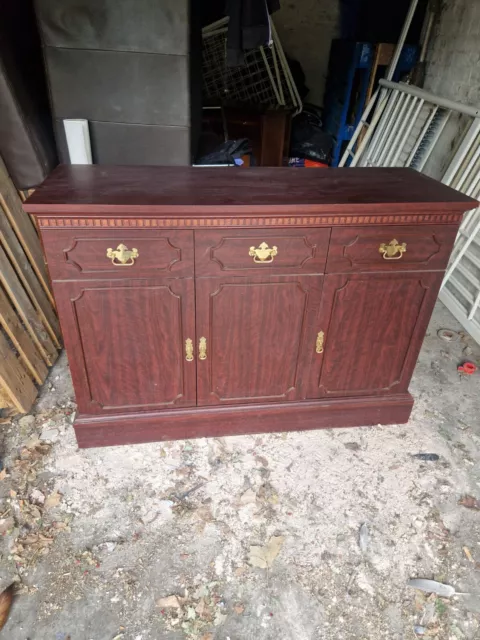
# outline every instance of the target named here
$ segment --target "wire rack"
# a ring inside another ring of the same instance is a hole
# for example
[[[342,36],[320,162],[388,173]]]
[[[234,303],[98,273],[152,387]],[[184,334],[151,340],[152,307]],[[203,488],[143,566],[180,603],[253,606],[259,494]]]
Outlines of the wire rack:
[[[245,62],[241,67],[226,67],[226,48],[228,24],[228,16],[205,27],[202,32],[203,44],[202,72],[203,76],[203,96],[206,103],[222,105],[226,102],[241,102],[266,105],[271,108],[280,106],[293,109],[297,114],[302,108],[302,103],[289,68],[287,61],[273,23],[271,21],[272,43],[268,46],[245,52]]]

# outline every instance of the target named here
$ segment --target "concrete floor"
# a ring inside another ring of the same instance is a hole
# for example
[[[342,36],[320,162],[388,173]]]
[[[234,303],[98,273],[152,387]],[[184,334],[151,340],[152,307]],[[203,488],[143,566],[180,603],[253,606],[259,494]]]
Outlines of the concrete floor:
[[[65,356],[56,364],[32,414],[1,428],[8,475],[0,484],[1,542],[0,588],[18,580],[18,593],[0,639],[30,640],[196,640],[409,640],[423,635],[441,640],[480,638],[480,511],[458,504],[464,494],[480,497],[480,375],[462,379],[455,369],[469,346],[469,359],[480,363],[480,349],[468,336],[448,344],[436,337],[438,328],[462,329],[439,302],[429,329],[410,389],[417,400],[409,425],[206,439],[78,451],[71,426],[73,397]],[[434,578],[468,594],[442,599],[406,586],[413,577]],[[411,456],[420,452],[438,454],[438,461],[423,461]]]

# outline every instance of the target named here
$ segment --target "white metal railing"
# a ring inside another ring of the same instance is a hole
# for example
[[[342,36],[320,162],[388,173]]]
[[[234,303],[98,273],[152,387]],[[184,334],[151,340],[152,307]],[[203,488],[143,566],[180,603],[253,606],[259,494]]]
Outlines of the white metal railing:
[[[423,169],[433,149],[437,145],[452,114],[459,116],[459,127],[465,126],[465,120],[477,120],[480,116],[480,110],[436,96],[416,87],[402,83],[380,80],[380,87],[372,98],[350,142],[343,155],[339,166],[411,166],[419,170]],[[370,121],[368,121],[375,105],[375,110]],[[358,147],[356,142],[364,134]]]
[[[461,224],[452,255],[440,292],[440,299],[462,324],[480,345],[480,207],[466,213]],[[480,118],[476,117],[472,122],[448,167],[443,177],[443,182],[475,198],[480,200]]]
[[[361,121],[340,162],[340,166],[393,166],[410,167],[428,174],[476,199],[480,199],[480,109],[446,99],[410,85],[380,79],[380,86],[364,112]],[[480,207],[465,214],[456,240],[451,259],[441,289],[440,298],[476,341],[480,343]]]

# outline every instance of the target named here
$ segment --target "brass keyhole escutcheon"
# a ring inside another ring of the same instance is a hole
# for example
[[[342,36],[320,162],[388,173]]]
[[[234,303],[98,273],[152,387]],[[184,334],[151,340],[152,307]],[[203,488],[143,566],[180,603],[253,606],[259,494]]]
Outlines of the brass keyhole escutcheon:
[[[113,265],[118,266],[133,266],[135,259],[139,257],[139,251],[135,248],[129,250],[127,246],[123,244],[119,244],[115,250],[108,248],[106,253],[106,257],[111,259]]]
[[[188,338],[185,342],[185,357],[186,361],[190,362],[194,360],[194,356],[193,343],[192,339]]]
[[[207,358],[207,341],[205,337],[201,337],[199,341],[198,354],[199,359],[202,360],[206,360]]]
[[[401,259],[403,255],[406,251],[407,247],[406,243],[399,244],[397,240],[395,238],[387,244],[383,243],[380,245],[379,250],[385,260],[396,260]]]
[[[271,249],[266,242],[262,242],[257,249],[253,246],[249,248],[249,256],[253,257],[253,262],[261,264],[267,264],[273,262],[274,257],[278,254],[278,249],[275,245]]]
[[[323,353],[324,349],[324,341],[325,335],[323,331],[321,331],[317,334],[316,343],[316,353],[319,354]]]

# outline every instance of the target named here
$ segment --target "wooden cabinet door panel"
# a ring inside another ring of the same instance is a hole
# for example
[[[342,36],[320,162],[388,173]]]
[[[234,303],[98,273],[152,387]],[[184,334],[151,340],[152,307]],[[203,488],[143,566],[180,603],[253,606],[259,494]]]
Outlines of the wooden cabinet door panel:
[[[192,279],[153,281],[132,279],[120,281],[82,281],[54,284],[55,294],[80,412],[90,414],[151,410],[161,408],[194,406],[196,402],[196,363],[185,359],[185,342],[188,337],[195,343],[194,312],[194,285]]]
[[[315,348],[315,322],[318,312],[323,276],[273,276],[249,278],[201,278],[196,281],[197,344],[201,337],[206,339],[206,359],[197,361],[198,381],[197,393],[199,405],[286,401],[305,398],[310,358]]]
[[[309,397],[332,397],[388,394],[407,391],[410,380],[433,308],[442,279],[442,273],[403,273],[397,274],[374,274],[326,275],[318,325],[325,332],[324,353],[314,356]]]

